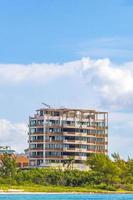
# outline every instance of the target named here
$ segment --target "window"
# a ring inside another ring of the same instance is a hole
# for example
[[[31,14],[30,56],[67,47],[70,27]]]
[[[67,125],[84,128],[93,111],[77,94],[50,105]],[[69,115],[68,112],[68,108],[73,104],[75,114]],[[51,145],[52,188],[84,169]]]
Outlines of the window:
[[[36,129],[35,128],[31,128],[30,131],[30,133],[35,133],[36,131]]]
[[[36,125],[36,120],[31,120],[30,123],[31,127],[32,126]]]
[[[40,116],[43,116],[43,110],[40,110]]]
[[[35,132],[42,133],[43,133],[43,128],[37,128],[37,131]]]
[[[37,125],[43,125],[44,120],[38,120],[37,123]]]
[[[30,149],[32,149],[36,148],[36,144],[30,144]]]

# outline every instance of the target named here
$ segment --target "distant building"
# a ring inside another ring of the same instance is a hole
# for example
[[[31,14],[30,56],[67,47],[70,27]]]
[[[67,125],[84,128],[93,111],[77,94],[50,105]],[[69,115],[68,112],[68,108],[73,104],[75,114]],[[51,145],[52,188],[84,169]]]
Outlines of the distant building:
[[[100,112],[95,110],[81,109],[77,109],[57,108],[59,109],[51,108],[43,108],[36,111],[38,112],[33,116],[29,118],[29,166],[35,166],[35,167],[51,165],[54,163],[64,163],[68,158],[73,157],[76,164],[82,164],[87,158],[90,154],[95,153],[101,153],[108,154],[108,112]]]
[[[9,155],[15,154],[15,150],[11,149],[11,147],[9,146],[0,146],[0,154],[5,154],[3,153],[11,154]]]
[[[29,161],[27,156],[25,155],[23,155],[19,154],[21,155],[16,155],[16,162],[18,167],[22,169],[25,168],[27,168],[29,164]]]
[[[16,159],[17,166],[20,168],[24,168],[28,167],[29,161],[27,155],[23,154],[25,155],[21,154],[16,154],[15,150],[11,149],[11,147],[9,146],[0,146],[0,165],[2,165],[1,160],[1,159],[3,155],[3,154],[7,154],[12,156],[12,157]]]

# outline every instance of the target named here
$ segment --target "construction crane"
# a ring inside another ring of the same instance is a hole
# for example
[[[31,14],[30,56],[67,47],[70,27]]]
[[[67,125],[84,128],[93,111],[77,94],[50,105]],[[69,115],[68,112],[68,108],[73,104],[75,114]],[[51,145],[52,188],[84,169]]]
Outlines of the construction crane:
[[[45,103],[42,103],[45,107],[50,108],[51,108],[51,106]]]

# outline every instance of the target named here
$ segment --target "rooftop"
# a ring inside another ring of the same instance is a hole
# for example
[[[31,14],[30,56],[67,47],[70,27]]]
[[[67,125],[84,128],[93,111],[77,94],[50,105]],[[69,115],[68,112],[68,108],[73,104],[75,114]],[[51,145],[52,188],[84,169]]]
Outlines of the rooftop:
[[[58,112],[66,111],[70,111],[74,112],[77,111],[84,112],[88,112],[97,113],[98,115],[98,113],[102,114],[109,113],[104,111],[100,111],[89,109],[84,109],[76,108],[78,109],[74,108],[55,108],[49,107],[51,108],[41,108],[36,111],[40,111],[42,110],[49,111],[60,111]]]

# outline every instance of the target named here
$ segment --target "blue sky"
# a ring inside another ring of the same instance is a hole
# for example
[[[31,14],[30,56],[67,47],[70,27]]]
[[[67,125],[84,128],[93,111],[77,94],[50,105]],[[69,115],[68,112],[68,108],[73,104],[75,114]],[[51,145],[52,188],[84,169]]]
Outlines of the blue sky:
[[[113,0],[109,1],[103,0],[97,1],[99,0],[71,0],[38,0],[40,1],[34,0],[11,0],[0,0],[0,44],[1,48],[0,53],[0,59],[2,63],[15,63],[50,62],[64,62],[69,60],[78,59],[83,55],[88,56],[88,52],[94,57],[99,57],[99,53],[103,58],[104,55],[109,56],[117,61],[120,61],[125,59],[130,60],[132,57],[132,45],[128,39],[132,38],[133,26],[132,27],[133,7],[133,3],[129,0]],[[121,56],[118,52],[123,50],[125,55]],[[102,53],[103,50],[108,52]],[[102,48],[102,52],[99,52]]]
[[[41,103],[44,102],[56,107],[60,106],[90,108],[94,108],[109,111],[110,121],[110,129],[109,133],[110,145],[110,152],[119,151],[124,157],[133,156],[132,146],[133,138],[132,134],[133,122],[133,46],[133,28],[132,24],[133,14],[133,2],[130,0],[113,0],[109,1],[105,0],[30,0],[0,0],[0,135],[5,135],[4,139],[1,139],[0,144],[10,145],[18,151],[21,151],[27,147],[27,130],[28,116],[34,113],[34,111],[42,106]]]

